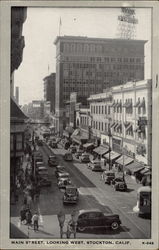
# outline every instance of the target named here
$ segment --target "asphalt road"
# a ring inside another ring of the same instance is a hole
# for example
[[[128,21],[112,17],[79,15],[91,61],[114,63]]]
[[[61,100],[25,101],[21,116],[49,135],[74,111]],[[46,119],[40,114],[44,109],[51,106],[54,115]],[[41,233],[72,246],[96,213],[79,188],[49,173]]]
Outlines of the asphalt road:
[[[105,233],[105,230],[92,231],[87,231],[79,236],[79,238],[98,238],[139,239],[143,239],[150,238],[151,233],[150,231],[151,223],[150,219],[142,218],[138,217],[136,213],[133,212],[133,208],[136,204],[136,196],[135,183],[129,182],[129,178],[127,181],[128,187],[128,192],[124,192],[116,191],[110,186],[105,184],[101,181],[100,177],[100,173],[95,173],[88,169],[86,164],[81,163],[76,159],[72,162],[65,162],[63,159],[63,154],[67,151],[61,148],[51,150],[46,144],[38,148],[42,152],[44,161],[47,167],[48,156],[52,154],[52,151],[58,156],[59,165],[64,165],[69,173],[73,184],[75,184],[79,189],[80,195],[78,204],[72,205],[63,205],[62,199],[63,197],[63,191],[58,188],[57,184],[57,180],[54,173],[55,169],[54,167],[48,167],[49,171],[49,177],[52,182],[52,186],[48,188],[43,188],[41,194],[38,206],[39,212],[41,215],[41,217],[46,217],[52,215],[57,215],[61,209],[65,214],[70,214],[75,209],[81,209],[98,208],[104,211],[108,205],[113,212],[119,214],[121,219],[122,223],[121,227],[119,231],[115,233],[109,230]]]

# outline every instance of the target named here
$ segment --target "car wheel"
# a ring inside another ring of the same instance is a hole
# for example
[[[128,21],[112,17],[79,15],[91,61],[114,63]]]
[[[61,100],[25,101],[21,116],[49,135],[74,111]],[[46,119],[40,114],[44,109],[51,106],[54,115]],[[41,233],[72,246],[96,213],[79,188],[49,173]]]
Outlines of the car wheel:
[[[111,229],[113,230],[117,230],[119,227],[119,226],[118,222],[113,222],[111,225]]]
[[[81,232],[85,231],[86,228],[82,226],[78,226],[78,230]]]

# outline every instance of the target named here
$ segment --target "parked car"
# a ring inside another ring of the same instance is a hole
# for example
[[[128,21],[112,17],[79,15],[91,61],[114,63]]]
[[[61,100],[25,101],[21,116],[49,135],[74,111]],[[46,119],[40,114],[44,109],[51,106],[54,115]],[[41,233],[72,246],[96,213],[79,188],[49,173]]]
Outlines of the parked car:
[[[57,166],[56,167],[55,174],[57,178],[58,174],[59,173],[66,172],[66,170],[64,166],[59,165]]]
[[[64,205],[66,203],[77,203],[79,198],[79,193],[77,187],[73,186],[66,186],[65,192],[63,197],[63,201]]]
[[[76,153],[77,150],[75,146],[70,146],[70,151],[72,154]]]
[[[57,158],[56,155],[50,155],[48,159],[48,164],[50,167],[53,166],[57,166],[58,164]]]
[[[64,142],[64,148],[67,150],[70,146],[70,142]]]
[[[38,168],[38,174],[42,176],[48,176],[48,170],[45,166],[41,166],[39,167]]]
[[[80,157],[84,152],[83,150],[82,150],[77,150],[76,154],[75,152],[75,156],[78,160]]]
[[[99,161],[94,160],[88,163],[88,168],[92,170],[92,171],[103,172],[103,170],[101,166],[101,162]]]
[[[50,187],[51,185],[51,180],[50,180],[46,177],[44,178],[40,178],[39,182],[39,186],[42,187]]]
[[[37,141],[37,145],[39,146],[43,146],[43,140],[39,139]]]
[[[127,189],[127,185],[125,181],[122,177],[118,177],[114,179],[114,181],[113,179],[111,183],[116,191],[118,190],[122,191],[126,191]]]
[[[36,167],[37,171],[40,167],[44,167],[45,166],[43,161],[37,161],[36,163]]]
[[[85,163],[89,163],[90,161],[89,154],[83,153],[80,158],[81,162]]]
[[[59,179],[58,183],[58,187],[61,188],[66,188],[66,186],[71,185],[71,179],[70,181],[69,177],[64,177],[63,179],[63,177]]]
[[[51,146],[53,148],[58,148],[57,142],[56,141],[52,141]]]
[[[63,157],[65,161],[72,161],[73,159],[72,153],[68,152],[67,151],[64,155],[64,157]]]
[[[62,178],[70,178],[70,176],[68,172],[58,172],[57,175],[58,181]]]
[[[104,213],[101,210],[97,209],[84,210],[80,210],[79,213],[77,221],[77,230],[81,232],[85,231],[87,229],[91,229],[106,228],[110,228],[113,230],[117,230],[121,224],[121,221],[118,214],[113,214],[111,210],[107,207],[108,212]],[[70,226],[74,227],[73,226],[72,221],[70,221]]]
[[[103,176],[101,176],[105,183],[109,184],[110,185],[112,181],[115,177],[115,173],[112,171],[104,171],[102,175]]]

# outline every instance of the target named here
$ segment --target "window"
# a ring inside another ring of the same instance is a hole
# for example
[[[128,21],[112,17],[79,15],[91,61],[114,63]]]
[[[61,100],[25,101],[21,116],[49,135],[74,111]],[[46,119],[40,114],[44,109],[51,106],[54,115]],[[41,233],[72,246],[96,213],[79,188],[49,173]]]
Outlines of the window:
[[[107,114],[107,106],[105,104],[105,114]]]
[[[98,129],[97,120],[96,122],[96,129]]]
[[[99,121],[99,131],[101,128],[101,123]]]
[[[99,115],[101,112],[101,106],[99,106]]]
[[[96,106],[96,114],[98,114],[98,106]]]
[[[110,106],[108,106],[108,114],[110,114]]]
[[[104,112],[104,107],[102,105],[102,115]]]
[[[101,122],[101,129],[103,132],[103,122]]]

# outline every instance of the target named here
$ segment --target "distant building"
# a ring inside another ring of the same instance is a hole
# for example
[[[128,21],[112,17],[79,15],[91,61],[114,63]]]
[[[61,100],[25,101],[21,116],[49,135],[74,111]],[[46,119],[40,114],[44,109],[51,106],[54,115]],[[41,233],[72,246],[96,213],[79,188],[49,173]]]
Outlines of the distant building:
[[[44,101],[38,100],[33,100],[32,103],[32,113],[30,117],[34,119],[43,119],[44,117]]]
[[[65,125],[65,115],[64,117],[65,104],[70,98],[70,92],[77,92],[77,95],[81,102],[85,104],[87,103],[87,98],[92,94],[101,93],[104,89],[112,86],[119,85],[125,82],[136,79],[139,80],[144,80],[144,45],[146,41],[139,40],[113,39],[92,38],[84,37],[65,36],[60,37],[58,36],[54,43],[56,46],[56,102],[55,107],[57,123],[57,131],[62,132]]]
[[[50,110],[54,115],[55,111],[55,84],[56,74],[54,73],[52,73],[48,76],[47,76],[43,79],[44,83],[44,99],[46,102],[50,102]]]

